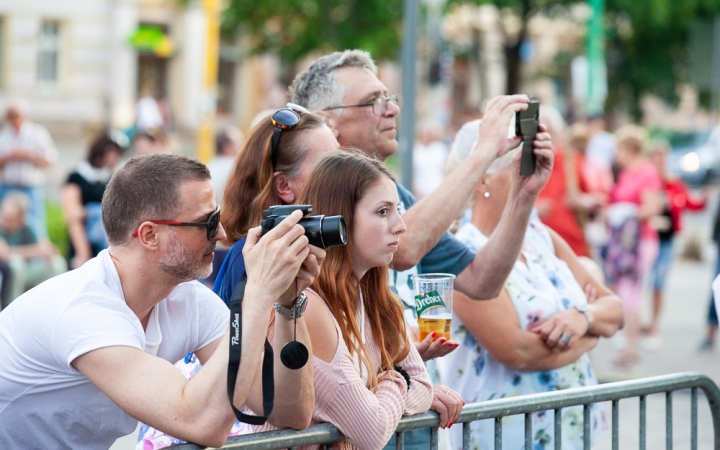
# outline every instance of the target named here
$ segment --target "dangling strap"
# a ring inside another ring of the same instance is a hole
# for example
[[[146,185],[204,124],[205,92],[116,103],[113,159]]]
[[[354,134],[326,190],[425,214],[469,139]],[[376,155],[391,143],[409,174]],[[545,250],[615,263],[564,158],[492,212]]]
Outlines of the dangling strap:
[[[231,330],[227,379],[227,391],[231,406],[237,419],[242,422],[255,425],[261,425],[265,423],[268,417],[272,413],[274,401],[273,348],[265,338],[265,350],[262,367],[263,416],[246,415],[236,408],[233,403],[235,387],[241,358],[242,334],[242,311],[241,304],[243,299],[246,283],[246,277],[244,273],[240,281],[236,284],[230,301],[231,317]]]

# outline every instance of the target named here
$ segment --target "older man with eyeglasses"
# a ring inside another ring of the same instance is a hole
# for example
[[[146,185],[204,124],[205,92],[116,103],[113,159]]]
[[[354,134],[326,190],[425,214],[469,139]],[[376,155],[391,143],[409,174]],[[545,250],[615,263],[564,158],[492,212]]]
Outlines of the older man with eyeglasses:
[[[108,449],[118,437],[134,432],[139,420],[180,439],[214,447],[222,447],[236,418],[227,397],[227,385],[234,386],[233,406],[263,411],[264,398],[259,387],[262,355],[274,302],[285,309],[294,308],[297,289],[308,287],[318,273],[325,252],[311,250],[296,212],[262,237],[259,227],[249,231],[244,254],[248,274],[241,312],[233,326],[233,347],[240,338],[242,345],[236,382],[229,381],[230,312],[221,299],[196,280],[209,274],[217,242],[227,238],[218,218],[218,211],[208,169],[197,160],[177,155],[159,154],[132,158],[112,177],[103,197],[103,221],[111,247],[77,269],[52,279],[27,292],[0,313],[0,353],[3,363],[0,372],[0,448],[39,448]],[[277,397],[285,407],[276,408],[267,420],[278,426],[303,428],[309,425],[314,404],[311,363],[296,371],[276,363],[274,374]],[[279,314],[275,316],[273,347],[278,348],[295,339],[310,345],[303,318],[294,321]],[[193,351],[204,367],[189,381],[171,364]]]
[[[475,299],[492,299],[498,295],[519,254],[524,234],[539,191],[548,179],[553,162],[552,145],[549,135],[542,126],[534,141],[537,164],[535,174],[522,178],[516,173],[509,202],[497,230],[486,245],[475,254],[446,231],[459,216],[493,160],[521,143],[519,137],[508,139],[508,129],[515,113],[526,109],[529,98],[523,94],[493,98],[486,106],[482,126],[472,153],[462,166],[449,175],[435,191],[418,202],[404,186],[397,184],[403,218],[407,226],[407,231],[392,263],[395,272],[391,275],[391,284],[406,305],[408,323],[413,322],[414,296],[409,276],[416,273],[449,273],[457,275],[454,288]],[[322,56],[296,77],[290,89],[291,101],[323,115],[341,145],[353,147],[384,160],[397,152],[396,120],[400,110],[397,97],[391,95],[377,75],[377,68],[369,53],[357,49]],[[449,353],[456,345],[442,338],[434,342],[429,338],[417,345],[421,355],[427,360]],[[441,386],[437,391],[434,407],[442,416],[448,414],[445,406],[452,408],[452,400],[443,395]]]

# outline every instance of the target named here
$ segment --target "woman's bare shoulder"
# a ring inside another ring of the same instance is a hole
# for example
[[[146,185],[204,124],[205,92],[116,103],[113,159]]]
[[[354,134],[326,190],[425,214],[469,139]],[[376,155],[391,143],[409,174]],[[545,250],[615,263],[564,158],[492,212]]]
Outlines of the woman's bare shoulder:
[[[338,343],[338,333],[332,316],[324,301],[318,294],[309,289],[305,291],[308,298],[308,304],[304,316],[310,337],[312,346],[312,351],[313,355],[328,363],[331,363],[337,351]]]

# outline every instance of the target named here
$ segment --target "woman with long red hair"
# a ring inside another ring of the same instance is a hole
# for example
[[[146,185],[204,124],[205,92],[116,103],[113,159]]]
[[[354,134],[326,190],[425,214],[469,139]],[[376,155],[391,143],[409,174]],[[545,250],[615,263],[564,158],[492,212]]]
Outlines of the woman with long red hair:
[[[403,306],[388,286],[388,267],[400,243],[400,235],[407,230],[398,210],[399,199],[392,175],[380,161],[363,155],[349,152],[331,152],[320,160],[309,176],[298,202],[312,205],[314,214],[343,215],[348,227],[348,242],[346,246],[329,248],[319,276],[310,289],[306,290],[308,304],[305,316],[312,346],[315,396],[313,423],[328,422],[339,428],[347,438],[347,445],[362,449],[381,449],[392,436],[401,417],[428,411],[433,399],[433,388],[419,353],[410,340],[403,316]]]

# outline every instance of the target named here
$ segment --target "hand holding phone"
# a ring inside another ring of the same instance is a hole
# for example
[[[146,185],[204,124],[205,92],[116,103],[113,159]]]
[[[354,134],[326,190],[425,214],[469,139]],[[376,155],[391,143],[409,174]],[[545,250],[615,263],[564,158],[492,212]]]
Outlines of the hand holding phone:
[[[522,151],[520,169],[520,176],[530,176],[535,172],[536,160],[533,148],[533,141],[538,132],[539,120],[539,101],[535,99],[530,99],[527,110],[516,112],[516,136],[521,136],[523,140],[522,145]]]

